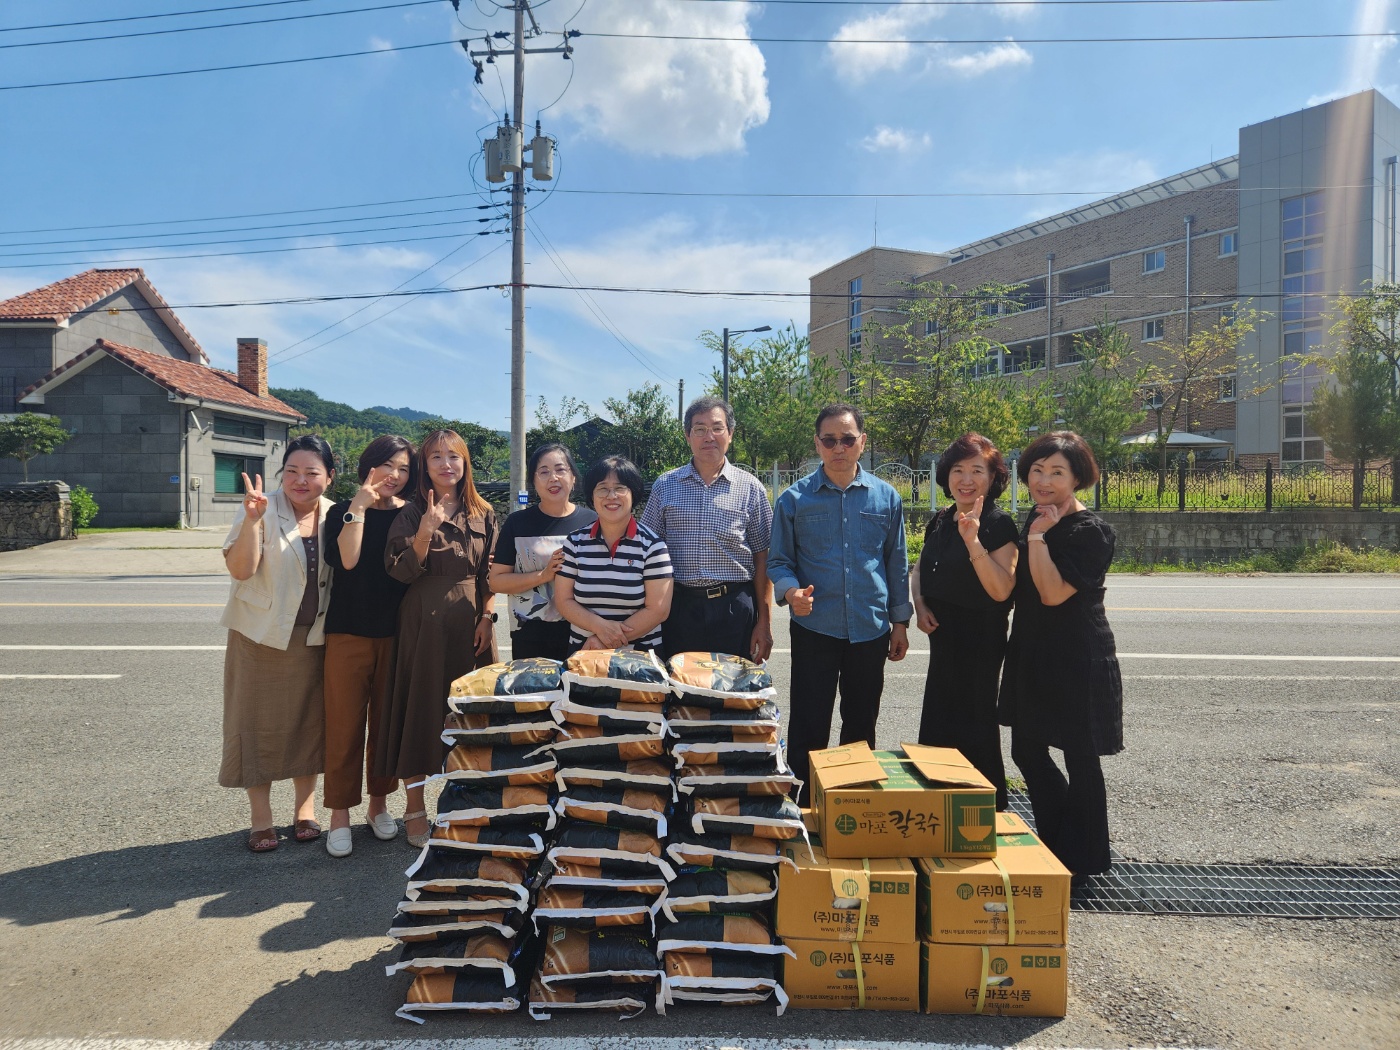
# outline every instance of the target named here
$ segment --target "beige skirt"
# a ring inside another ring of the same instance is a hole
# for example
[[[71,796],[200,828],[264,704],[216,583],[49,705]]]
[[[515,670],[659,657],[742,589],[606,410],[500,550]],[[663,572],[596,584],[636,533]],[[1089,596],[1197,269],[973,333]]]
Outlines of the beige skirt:
[[[324,765],[324,712],[322,688],[324,646],[307,646],[308,626],[296,626],[285,651],[255,643],[235,630],[229,630],[224,669],[223,756],[218,781],[224,787],[248,788],[294,777],[322,773]]]

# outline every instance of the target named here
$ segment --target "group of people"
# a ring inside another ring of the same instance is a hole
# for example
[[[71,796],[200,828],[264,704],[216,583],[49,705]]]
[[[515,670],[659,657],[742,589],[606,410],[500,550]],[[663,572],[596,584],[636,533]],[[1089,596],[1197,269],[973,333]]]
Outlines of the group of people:
[[[997,788],[998,809],[1007,802],[999,725],[1012,728],[1012,757],[1025,778],[1041,836],[1079,878],[1109,869],[1108,807],[1099,757],[1122,750],[1121,681],[1102,597],[1114,543],[1112,529],[1075,497],[1098,479],[1089,446],[1069,431],[1043,435],[1021,452],[1018,469],[1034,503],[1022,528],[994,505],[1010,478],[1003,455],[980,434],[964,434],[939,458],[935,479],[952,502],[931,519],[912,577],[907,559],[904,509],[898,492],[861,466],[866,438],[861,410],[849,404],[829,404],[816,416],[814,446],[822,465],[771,501],[758,478],[728,461],[735,416],[726,401],[708,396],[690,404],[682,421],[692,460],[655,480],[639,519],[644,479],[625,456],[606,456],[579,477],[571,452],[559,443],[533,449],[526,471],[539,502],[498,522],[473,484],[469,450],[455,431],[430,432],[417,450],[401,437],[379,437],[360,456],[355,498],[334,505],[325,495],[334,480],[334,456],[323,438],[305,435],[288,443],[277,490],[245,477],[245,497],[223,551],[233,583],[228,604],[222,785],[247,789],[252,813],[248,848],[261,853],[279,846],[269,798],[273,780],[294,781],[296,842],[321,838],[314,798],[316,775],[323,772],[329,853],[345,857],[352,849],[349,813],[368,791],[367,825],[379,839],[398,834],[386,797],[405,782],[407,838],[418,846],[429,836],[422,783],[442,762],[441,730],[451,681],[496,659],[492,593],[508,594],[512,658],[564,658],[580,648],[726,652],[764,662],[773,651],[773,602],[792,612],[788,753],[795,775],[808,779],[808,752],[827,747],[839,692],[842,742],[874,745],[886,664],[906,657],[910,621],[931,638],[919,743],[959,748]],[[1049,749],[1063,751],[1066,776]]]

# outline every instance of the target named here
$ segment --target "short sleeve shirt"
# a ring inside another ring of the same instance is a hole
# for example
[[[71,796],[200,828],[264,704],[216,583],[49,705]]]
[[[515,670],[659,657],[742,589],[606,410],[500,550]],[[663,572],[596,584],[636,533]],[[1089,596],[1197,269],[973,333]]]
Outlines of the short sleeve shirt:
[[[591,509],[578,507],[566,517],[554,517],[545,513],[536,505],[513,513],[507,518],[501,529],[494,556],[495,565],[513,566],[515,572],[530,573],[544,569],[555,552],[563,547],[568,534],[586,528],[598,519]],[[560,622],[562,618],[553,604],[554,584],[551,580],[523,592],[509,595],[509,607],[513,618],[512,629],[518,629],[527,621]]]
[[[608,620],[622,622],[645,606],[646,581],[671,578],[672,568],[666,544],[654,533],[631,518],[627,529],[615,548],[610,548],[603,536],[598,523],[570,534],[564,542],[564,563],[558,575],[573,580],[573,598],[586,609]],[[660,625],[634,643],[639,650],[654,649],[661,645]],[[592,634],[572,625],[571,645],[581,645]]]

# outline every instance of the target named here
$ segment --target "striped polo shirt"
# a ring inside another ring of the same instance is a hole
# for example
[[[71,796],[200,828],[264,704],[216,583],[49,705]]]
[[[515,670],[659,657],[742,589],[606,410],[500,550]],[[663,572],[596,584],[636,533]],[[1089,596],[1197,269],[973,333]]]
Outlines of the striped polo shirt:
[[[586,609],[606,619],[621,622],[645,606],[645,581],[671,578],[672,570],[666,543],[631,517],[624,535],[611,550],[601,532],[601,522],[571,533],[564,542],[564,562],[557,575],[573,580],[575,600]],[[662,634],[660,624],[645,637],[634,642],[637,648],[644,650],[660,647]],[[592,634],[572,625],[571,646],[581,645]]]

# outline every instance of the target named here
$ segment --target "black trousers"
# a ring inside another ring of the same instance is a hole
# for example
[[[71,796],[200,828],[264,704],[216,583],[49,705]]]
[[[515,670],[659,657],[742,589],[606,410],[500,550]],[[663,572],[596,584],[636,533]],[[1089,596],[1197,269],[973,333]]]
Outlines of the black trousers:
[[[1067,778],[1051,758],[1049,746],[1034,735],[1018,728],[1013,730],[1011,755],[1013,760],[1025,778],[1038,833],[1046,845],[1073,874],[1092,875],[1107,872],[1111,866],[1106,790],[1099,755],[1064,753]]]
[[[512,648],[511,656],[513,660],[540,657],[563,661],[569,654],[570,624],[566,621],[551,622],[531,620],[520,624],[510,635]]]
[[[1007,811],[1009,804],[995,694],[996,670],[992,674],[992,688],[989,696],[956,692],[947,681],[936,680],[932,670],[925,682],[923,706],[917,742],[922,745],[955,748],[996,787],[997,811]]]
[[[751,658],[752,633],[756,625],[756,606],[754,585],[750,582],[733,586],[726,594],[713,598],[706,598],[704,590],[677,585],[673,589],[669,618],[662,624],[663,654],[667,657],[679,652],[714,652]]]
[[[841,699],[840,711],[842,723],[839,740],[840,745],[863,740],[874,748],[876,727],[884,681],[884,668],[888,655],[890,637],[889,633],[871,641],[854,643],[808,630],[794,620],[791,624],[791,691],[787,757],[795,775],[805,782],[810,778],[808,752],[828,748],[836,695],[839,687]],[[812,796],[810,789],[803,792],[803,801],[809,804]]]

